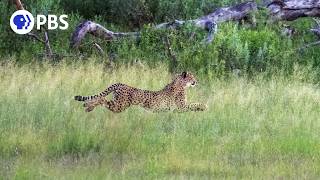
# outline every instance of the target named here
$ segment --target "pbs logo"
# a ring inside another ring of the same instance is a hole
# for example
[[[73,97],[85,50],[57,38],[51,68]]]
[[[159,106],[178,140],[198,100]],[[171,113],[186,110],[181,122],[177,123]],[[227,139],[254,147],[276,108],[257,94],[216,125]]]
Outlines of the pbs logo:
[[[20,34],[26,34],[30,32],[33,29],[34,25],[34,19],[33,15],[29,12],[25,10],[19,10],[15,12],[14,12],[11,17],[10,20],[10,24],[11,28],[15,33]]]
[[[14,13],[13,14],[10,19],[10,24],[11,28],[15,33],[20,34],[26,34],[30,32],[33,28],[35,24],[35,20],[32,14],[29,12],[25,10],[19,10]],[[41,30],[41,26],[47,25],[47,29],[49,30],[53,30],[58,28],[62,30],[64,30],[68,28],[68,22],[65,20],[69,17],[66,15],[60,15],[59,17],[55,15],[46,15],[48,16],[42,15],[38,15],[37,14],[36,19],[37,30]]]

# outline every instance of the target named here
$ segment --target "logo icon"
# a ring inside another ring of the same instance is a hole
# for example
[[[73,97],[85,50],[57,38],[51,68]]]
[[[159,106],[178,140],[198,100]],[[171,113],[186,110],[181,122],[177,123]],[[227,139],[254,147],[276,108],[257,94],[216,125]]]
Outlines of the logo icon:
[[[11,28],[15,33],[20,34],[26,34],[30,32],[33,29],[34,25],[34,19],[33,15],[29,12],[25,10],[19,10],[15,12],[14,12],[11,17],[10,20],[10,24]]]

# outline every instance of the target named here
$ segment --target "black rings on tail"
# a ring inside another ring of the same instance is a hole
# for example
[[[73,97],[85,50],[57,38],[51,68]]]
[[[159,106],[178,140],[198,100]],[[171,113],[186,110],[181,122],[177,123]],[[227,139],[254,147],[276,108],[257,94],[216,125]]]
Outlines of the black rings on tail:
[[[85,97],[81,96],[74,96],[74,99],[77,101],[85,101],[87,99]]]
[[[124,84],[118,83],[116,84],[114,84],[109,87],[102,92],[98,95],[88,96],[81,96],[79,95],[74,97],[75,100],[78,101],[84,101],[93,99],[99,97],[104,97],[108,95],[109,93],[115,90],[121,86],[125,85]]]
[[[77,101],[86,101],[86,100],[95,98],[97,96],[76,96],[73,98]]]

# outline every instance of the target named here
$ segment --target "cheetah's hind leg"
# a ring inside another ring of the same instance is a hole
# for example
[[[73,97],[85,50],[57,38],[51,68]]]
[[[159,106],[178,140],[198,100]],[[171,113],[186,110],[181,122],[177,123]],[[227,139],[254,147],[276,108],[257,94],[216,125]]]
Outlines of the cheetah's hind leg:
[[[103,107],[104,106],[110,110],[111,111],[115,113],[119,113],[123,111],[129,107],[130,105],[130,104],[125,102],[121,102],[121,100],[113,100],[109,101],[105,100],[103,103]]]
[[[84,105],[85,109],[86,112],[90,112],[91,111],[96,107],[100,105],[103,105],[105,102],[106,101],[104,97],[97,97],[99,98],[90,99],[92,100],[85,101]]]

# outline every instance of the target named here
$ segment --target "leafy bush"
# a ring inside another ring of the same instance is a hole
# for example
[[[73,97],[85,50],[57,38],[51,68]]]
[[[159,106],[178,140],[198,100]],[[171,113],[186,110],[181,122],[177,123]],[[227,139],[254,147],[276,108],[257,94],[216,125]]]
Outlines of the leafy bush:
[[[294,50],[295,48],[290,39],[281,37],[278,33],[276,29],[264,26],[257,29],[246,28],[233,23],[227,23],[220,26],[213,43],[208,45],[204,41],[207,35],[204,31],[188,26],[178,30],[155,30],[149,27],[144,27],[139,43],[131,42],[125,40],[121,43],[116,44],[117,53],[121,59],[125,61],[138,59],[150,65],[160,62],[172,62],[171,57],[167,54],[165,45],[163,39],[168,37],[173,51],[177,57],[179,63],[175,70],[190,70],[209,73],[220,74],[237,71],[251,74],[257,72],[273,71],[282,70],[288,73],[292,70],[293,65],[296,60]]]

